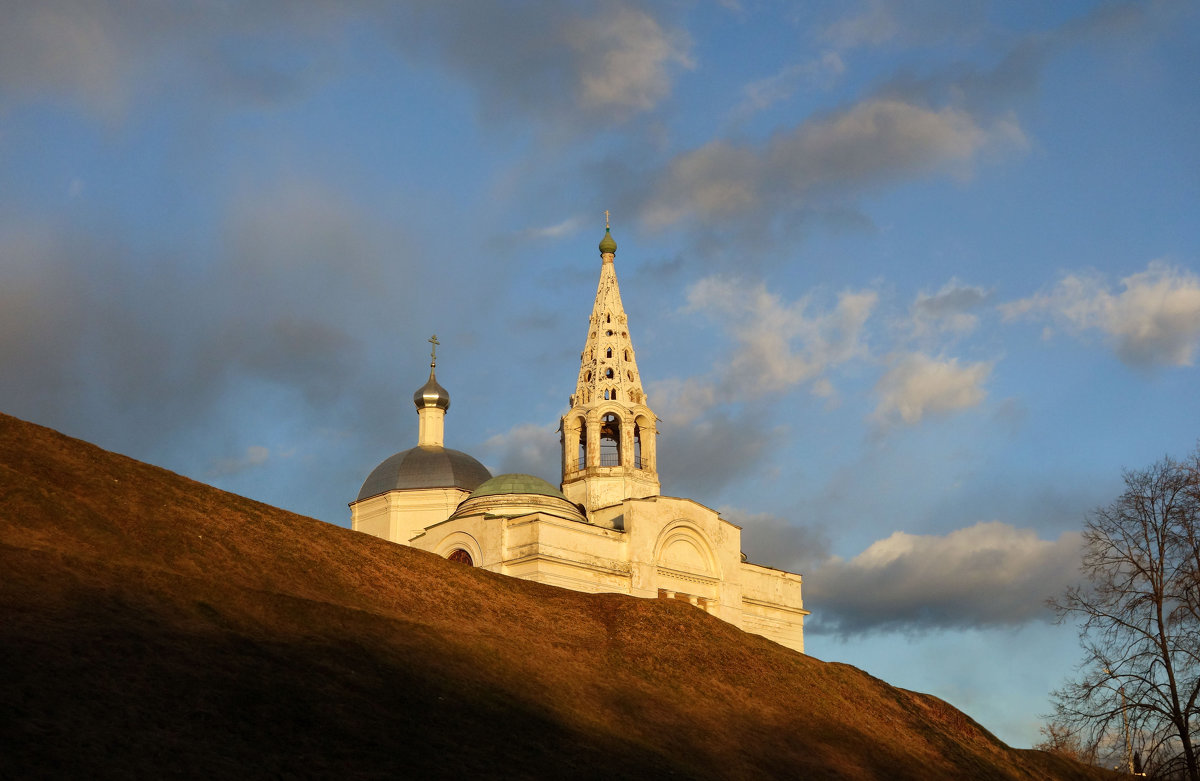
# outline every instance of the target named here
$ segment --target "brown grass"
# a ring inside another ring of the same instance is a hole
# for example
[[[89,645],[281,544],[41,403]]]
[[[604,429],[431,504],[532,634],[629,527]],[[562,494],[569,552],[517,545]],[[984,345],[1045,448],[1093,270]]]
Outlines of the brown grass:
[[[797,654],[675,601],[581,594],[485,572],[247,500],[10,417],[0,418],[0,777],[142,777],[569,778],[1090,779],[1110,776],[1039,752],[1011,750],[965,715],[936,698],[894,688],[857,669]]]

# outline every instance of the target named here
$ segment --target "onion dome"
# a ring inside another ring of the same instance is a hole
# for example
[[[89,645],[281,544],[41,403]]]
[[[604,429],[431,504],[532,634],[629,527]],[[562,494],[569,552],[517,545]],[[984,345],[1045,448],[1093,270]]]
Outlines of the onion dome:
[[[369,474],[355,501],[359,501],[394,490],[433,488],[456,488],[467,491],[473,491],[490,479],[491,475],[485,466],[471,456],[463,452],[442,447],[424,445],[400,452],[383,461]]]
[[[605,235],[598,245],[601,254],[615,254],[617,248],[617,244],[611,235],[610,228],[606,227],[606,231]]]
[[[432,364],[428,382],[414,393],[413,400],[418,410],[422,408],[437,407],[446,412],[450,405],[450,397],[448,391],[436,382],[434,368]]]

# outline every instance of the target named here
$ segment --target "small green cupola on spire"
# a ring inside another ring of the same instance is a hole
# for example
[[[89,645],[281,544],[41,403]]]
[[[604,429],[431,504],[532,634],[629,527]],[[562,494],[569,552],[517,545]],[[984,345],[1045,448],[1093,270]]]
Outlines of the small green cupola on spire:
[[[607,254],[615,254],[617,248],[617,244],[611,235],[609,223],[609,213],[606,209],[605,213],[606,217],[606,231],[605,235],[599,243],[598,248],[602,255]]]

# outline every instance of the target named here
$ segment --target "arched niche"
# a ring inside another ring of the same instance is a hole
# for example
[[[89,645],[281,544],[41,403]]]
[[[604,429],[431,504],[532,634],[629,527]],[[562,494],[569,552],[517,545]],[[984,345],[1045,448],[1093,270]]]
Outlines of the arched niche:
[[[662,531],[655,547],[655,565],[660,568],[697,574],[719,579],[721,577],[719,562],[707,537],[699,528],[687,521],[677,521]]]

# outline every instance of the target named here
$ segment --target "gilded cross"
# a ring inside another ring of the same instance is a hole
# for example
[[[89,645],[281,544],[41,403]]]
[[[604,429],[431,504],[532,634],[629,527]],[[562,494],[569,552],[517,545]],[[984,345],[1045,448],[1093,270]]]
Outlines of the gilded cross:
[[[606,230],[610,228],[609,220],[610,216],[610,214],[609,210],[605,210],[606,224]]]
[[[435,333],[428,341],[432,344],[431,358],[432,362],[436,364],[436,348],[440,343],[437,338]]]

